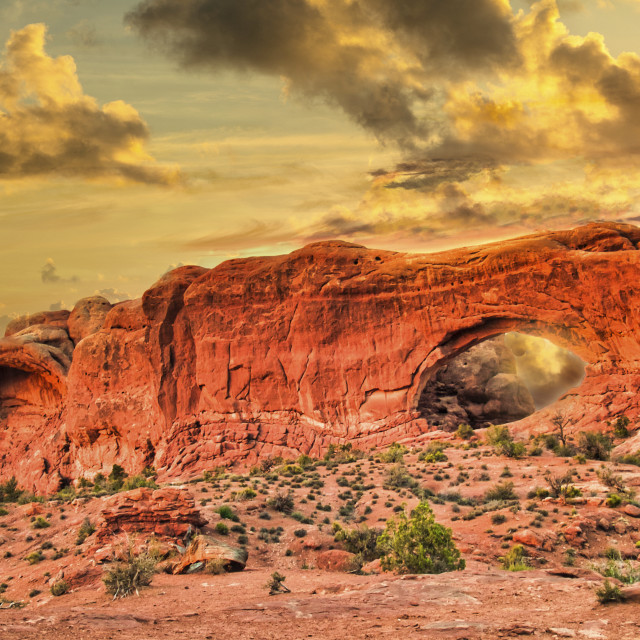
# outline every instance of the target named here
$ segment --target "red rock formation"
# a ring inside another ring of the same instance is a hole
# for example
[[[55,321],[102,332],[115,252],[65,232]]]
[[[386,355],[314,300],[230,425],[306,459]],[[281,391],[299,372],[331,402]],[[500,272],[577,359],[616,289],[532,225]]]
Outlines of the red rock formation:
[[[166,488],[153,490],[146,488],[140,488],[116,494],[109,498],[101,513],[101,521],[96,535],[101,541],[115,533],[124,532],[153,534],[158,536],[176,538],[184,536],[190,527],[200,527],[207,523],[196,508],[192,495],[187,491],[174,488]]]
[[[577,429],[601,425],[619,413],[638,416],[637,390],[640,385],[640,320],[637,300],[640,293],[640,228],[603,222],[568,231],[541,234],[476,248],[421,255],[372,250],[342,242],[315,243],[285,256],[232,260],[210,270],[185,266],[166,275],[138,300],[114,306],[105,318],[103,328],[78,342],[65,384],[52,355],[34,354],[34,346],[0,346],[0,390],[12,386],[13,369],[27,373],[56,384],[60,395],[46,421],[35,429],[3,403],[2,477],[17,471],[24,483],[42,488],[52,468],[69,477],[110,469],[115,461],[134,473],[147,464],[155,465],[162,479],[194,473],[217,464],[241,461],[251,464],[261,455],[304,452],[320,455],[330,443],[350,442],[364,448],[401,440],[417,440],[431,428],[416,409],[421,392],[442,365],[472,345],[511,330],[546,337],[580,355],[588,364],[585,382],[563,402]],[[520,431],[545,427],[538,414],[514,424]]]

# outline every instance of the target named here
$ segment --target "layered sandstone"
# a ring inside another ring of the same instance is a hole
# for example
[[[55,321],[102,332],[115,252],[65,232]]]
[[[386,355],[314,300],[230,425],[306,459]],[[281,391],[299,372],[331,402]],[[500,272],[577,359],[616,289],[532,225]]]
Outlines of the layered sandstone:
[[[165,275],[139,300],[114,305],[100,323],[84,323],[88,333],[79,332],[68,371],[51,344],[21,342],[17,334],[31,323],[15,323],[7,339],[0,341],[1,475],[17,474],[25,484],[43,488],[55,470],[67,479],[108,469],[116,462],[132,473],[154,464],[162,479],[187,475],[218,464],[239,461],[251,463],[263,455],[305,452],[319,456],[329,444],[349,442],[365,448],[400,440],[414,441],[434,427],[418,411],[419,398],[442,366],[471,346],[511,330],[545,337],[570,349],[588,363],[585,382],[562,403],[577,429],[601,425],[616,414],[638,415],[636,391],[640,383],[640,320],[637,302],[640,286],[640,228],[603,222],[568,231],[541,234],[486,246],[431,254],[408,254],[373,250],[340,241],[316,243],[284,256],[230,260],[210,270],[184,266]],[[515,423],[517,429],[544,428],[537,416]],[[68,332],[69,326],[56,317],[54,326]],[[53,388],[42,398],[36,390]]]

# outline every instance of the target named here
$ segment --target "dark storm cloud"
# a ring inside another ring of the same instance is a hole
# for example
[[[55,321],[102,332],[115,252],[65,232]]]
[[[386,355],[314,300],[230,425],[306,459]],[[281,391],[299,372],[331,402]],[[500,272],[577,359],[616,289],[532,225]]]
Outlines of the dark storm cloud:
[[[292,92],[303,98],[318,98],[340,108],[357,123],[371,131],[381,140],[397,142],[401,147],[411,148],[430,131],[426,121],[418,115],[416,106],[429,102],[434,95],[426,80],[463,70],[514,64],[518,58],[511,13],[500,0],[475,0],[471,3],[463,0],[403,0],[399,2],[331,0],[325,3],[314,3],[309,0],[147,0],[126,16],[127,22],[146,38],[176,58],[185,67],[248,70],[286,77]]]

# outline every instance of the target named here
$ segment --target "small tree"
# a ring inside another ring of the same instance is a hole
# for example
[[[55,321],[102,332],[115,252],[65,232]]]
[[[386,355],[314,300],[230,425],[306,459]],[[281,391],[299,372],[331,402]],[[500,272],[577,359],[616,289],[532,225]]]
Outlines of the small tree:
[[[551,419],[552,424],[556,427],[556,435],[564,447],[568,447],[568,439],[567,428],[576,422],[561,411],[557,411]]]
[[[452,539],[451,530],[435,522],[434,514],[427,502],[421,502],[411,513],[409,518],[404,511],[395,519],[388,520],[385,530],[377,542],[382,554],[381,563],[383,570],[396,570],[402,573],[439,573],[465,569],[465,562]]]
[[[609,454],[613,445],[609,437],[599,432],[580,432],[578,442],[578,449],[589,459],[605,461],[609,459]]]

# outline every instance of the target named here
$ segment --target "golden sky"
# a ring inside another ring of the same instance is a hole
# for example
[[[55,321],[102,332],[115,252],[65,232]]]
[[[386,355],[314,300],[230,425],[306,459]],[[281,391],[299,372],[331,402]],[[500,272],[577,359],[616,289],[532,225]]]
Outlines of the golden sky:
[[[210,267],[231,256],[284,253],[313,240],[339,238],[390,249],[428,251],[584,223],[592,219],[637,220],[640,189],[640,58],[637,54],[640,0],[175,0],[4,0],[0,5],[0,37],[5,43],[0,70],[0,225],[4,247],[0,255],[0,329],[13,315],[73,305],[78,298],[100,292],[113,302],[138,295],[172,265],[194,263]]]

